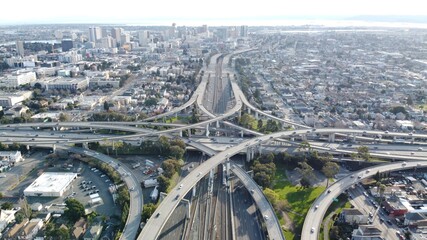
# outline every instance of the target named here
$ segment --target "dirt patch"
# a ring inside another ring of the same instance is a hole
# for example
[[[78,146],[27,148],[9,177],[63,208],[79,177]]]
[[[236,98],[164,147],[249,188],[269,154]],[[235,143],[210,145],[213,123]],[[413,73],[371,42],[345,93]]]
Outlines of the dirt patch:
[[[280,213],[284,221],[284,225],[280,226],[283,227],[281,228],[287,231],[292,231],[290,232],[294,231],[294,225],[292,220],[287,213],[288,212],[282,211],[280,211]]]

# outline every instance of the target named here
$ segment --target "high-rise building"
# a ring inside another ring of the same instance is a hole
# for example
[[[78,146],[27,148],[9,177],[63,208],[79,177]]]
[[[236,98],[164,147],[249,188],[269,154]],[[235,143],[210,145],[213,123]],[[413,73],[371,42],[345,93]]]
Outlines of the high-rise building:
[[[111,31],[111,38],[112,36],[115,40],[116,39],[117,42],[120,42],[121,40],[122,29],[120,28],[112,28]]]
[[[242,25],[240,28],[240,37],[248,37],[248,26],[246,25]]]
[[[177,26],[176,28],[176,23],[173,23],[170,29],[169,30],[169,37],[171,38],[175,38],[176,36]]]
[[[18,55],[23,56],[24,56],[24,42],[19,40],[17,41],[16,42],[16,50]]]
[[[63,40],[62,40],[61,44],[62,50],[63,52],[67,52],[68,51],[74,47],[73,45],[73,43],[74,45],[73,40],[69,39],[65,39]]]
[[[148,44],[149,42],[149,31],[145,30],[144,31],[140,31],[138,34],[139,45],[142,46],[144,46]]]
[[[127,33],[125,33],[121,35],[121,38],[120,43],[122,44],[129,43],[130,41],[130,35]]]
[[[89,41],[92,42],[96,42],[97,40],[102,38],[102,32],[100,27],[90,27],[89,30]]]

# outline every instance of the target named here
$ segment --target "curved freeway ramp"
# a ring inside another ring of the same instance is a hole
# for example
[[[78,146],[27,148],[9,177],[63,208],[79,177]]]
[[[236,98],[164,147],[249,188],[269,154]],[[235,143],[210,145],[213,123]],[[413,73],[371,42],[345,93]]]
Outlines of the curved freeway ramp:
[[[128,189],[134,188],[134,190],[129,192],[130,196],[130,201],[129,212],[123,232],[120,239],[124,240],[128,240],[135,239],[137,235],[139,228],[141,220],[141,215],[143,203],[142,190],[140,185],[138,181],[129,168],[123,164],[119,168],[119,161],[106,155],[88,149],[76,148],[75,147],[71,148],[64,147],[62,148],[66,149],[71,152],[88,155],[97,159],[113,167],[118,167],[118,171],[126,185],[127,185]]]
[[[401,163],[396,163],[380,165],[375,167],[371,167],[369,172],[365,169],[353,173],[342,179],[341,179],[333,184],[320,195],[314,202],[308,212],[305,219],[301,235],[301,239],[308,240],[317,240],[320,228],[325,214],[327,210],[332,203],[333,199],[339,196],[343,192],[351,186],[357,183],[363,179],[374,176],[378,172],[394,171],[417,168],[422,167],[427,167],[427,161],[412,161],[414,162]],[[315,207],[316,205],[320,206],[316,209]],[[358,178],[360,175],[360,179]]]
[[[231,170],[240,180],[247,189],[251,191],[251,194],[262,216],[268,216],[268,219],[264,218],[265,224],[268,234],[270,240],[284,240],[285,238],[282,232],[281,227],[279,221],[276,216],[273,208],[268,200],[263,193],[263,192],[259,187],[257,183],[241,168],[233,163]]]

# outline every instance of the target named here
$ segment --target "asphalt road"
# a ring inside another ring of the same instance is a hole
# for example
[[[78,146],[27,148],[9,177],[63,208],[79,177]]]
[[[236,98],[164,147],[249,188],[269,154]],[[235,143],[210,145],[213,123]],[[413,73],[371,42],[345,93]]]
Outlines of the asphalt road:
[[[129,189],[133,188],[134,190],[130,190],[130,199],[129,214],[127,218],[126,224],[121,235],[120,239],[127,240],[131,240],[135,239],[138,231],[141,220],[141,215],[143,204],[142,190],[140,184],[132,173],[130,169],[123,164],[119,165],[119,161],[106,155],[88,149],[76,148],[68,148],[68,151],[87,155],[93,157],[114,167],[117,169],[121,176],[123,181],[125,182]]]

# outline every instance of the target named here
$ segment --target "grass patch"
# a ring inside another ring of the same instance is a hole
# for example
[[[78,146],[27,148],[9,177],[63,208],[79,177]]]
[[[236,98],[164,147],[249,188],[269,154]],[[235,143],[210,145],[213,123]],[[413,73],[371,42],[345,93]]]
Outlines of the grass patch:
[[[170,179],[170,184],[167,190],[167,192],[169,192],[175,187],[178,182],[180,173],[176,172],[175,173]]]
[[[329,222],[327,226],[327,229],[324,229],[324,222],[322,223],[319,236],[320,239],[324,239],[324,233],[326,230],[328,234],[329,233],[332,226],[333,226],[334,222],[333,216],[330,216],[330,214],[337,215],[341,213],[344,208],[351,208],[351,206],[352,206],[348,200],[347,196],[344,193],[337,197],[338,201],[335,201],[331,204],[326,212],[325,217],[322,221],[326,221],[329,216],[332,218]]]
[[[285,172],[285,167],[282,165],[277,165],[276,175],[275,182],[273,189],[279,196],[279,199],[287,202],[289,207],[292,212],[288,212],[289,217],[291,218],[294,224],[295,228],[294,232],[286,231],[284,233],[286,239],[300,239],[299,236],[300,232],[301,232],[305,217],[311,205],[314,201],[325,189],[325,187],[318,187],[304,188],[299,186],[295,186],[290,183],[287,179]],[[281,219],[281,216],[278,216],[280,222],[283,224],[283,219]]]

